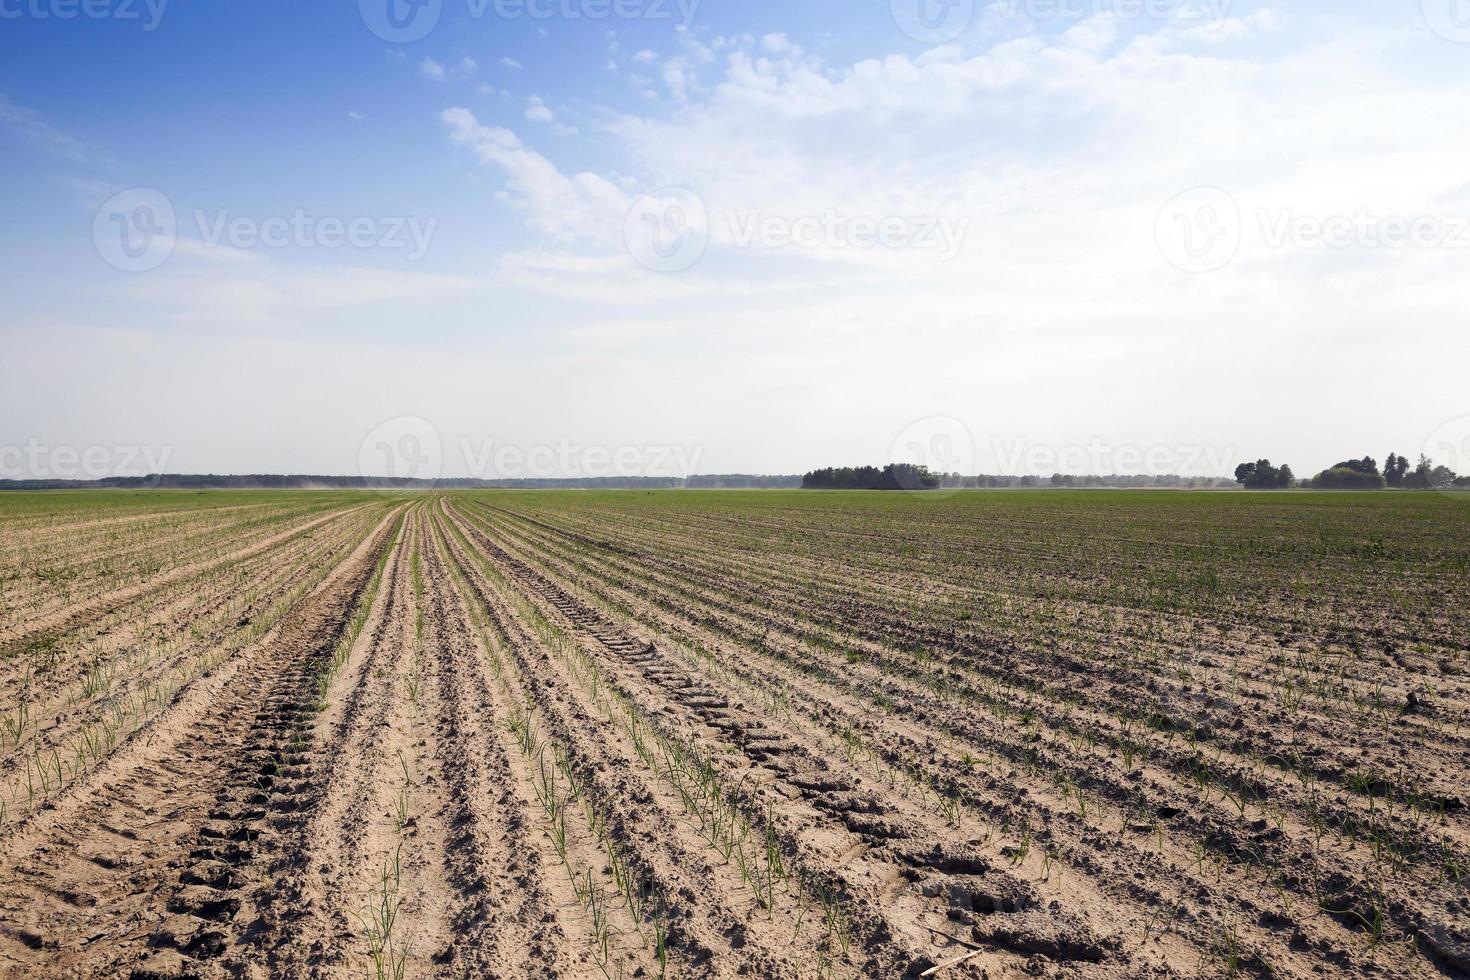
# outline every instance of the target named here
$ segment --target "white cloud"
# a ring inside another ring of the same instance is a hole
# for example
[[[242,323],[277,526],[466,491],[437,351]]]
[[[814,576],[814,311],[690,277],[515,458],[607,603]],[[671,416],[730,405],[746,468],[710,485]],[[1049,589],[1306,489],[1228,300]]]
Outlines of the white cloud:
[[[772,33],[764,36],[761,42],[762,49],[769,53],[794,57],[798,57],[802,54],[800,46],[791,41],[784,33]]]
[[[626,65],[630,91],[535,98],[475,85],[486,73],[459,49],[387,59],[442,83],[467,80],[466,93],[513,128],[482,123],[468,108],[447,109],[440,118],[456,158],[476,161],[471,174],[426,170],[411,206],[456,212],[418,271],[333,266],[324,252],[292,257],[181,242],[162,270],[88,280],[98,322],[118,323],[155,343],[121,370],[77,355],[76,333],[16,319],[2,326],[15,384],[0,391],[0,419],[113,424],[110,402],[158,407],[132,416],[208,451],[232,422],[226,405],[267,404],[271,431],[299,431],[310,451],[294,464],[264,446],[248,465],[263,469],[318,469],[319,447],[349,438],[341,420],[421,413],[455,426],[505,418],[501,442],[543,438],[644,439],[685,434],[712,446],[711,468],[782,469],[877,457],[903,425],[924,414],[966,417],[981,435],[1078,442],[1105,432],[1130,442],[1226,442],[1307,468],[1368,451],[1416,451],[1416,435],[1465,410],[1464,250],[1271,248],[1258,216],[1465,215],[1470,134],[1453,125],[1470,95],[1455,48],[1429,36],[1412,4],[1412,27],[1350,30],[1341,4],[1253,10],[1249,0],[1212,23],[1099,17],[974,30],[960,44],[837,63],[831,37],[680,33],[646,51],[613,44],[591,53]],[[968,217],[970,233],[952,262],[906,249],[740,245],[729,220],[822,218]],[[1218,273],[1192,276],[1167,265],[1154,238],[1160,209],[1173,194],[1204,183],[1229,190],[1245,221],[1238,258]],[[712,239],[702,261],[684,273],[660,275],[637,266],[623,246],[623,225],[633,199],[665,185],[694,188],[708,207]],[[47,118],[0,97],[0,133],[66,159],[89,163],[97,154]],[[22,310],[66,292],[63,284],[16,282]],[[80,361],[79,400],[56,399],[43,390]],[[182,380],[188,392],[140,393],[136,379],[151,371]],[[92,210],[117,187],[70,182]],[[69,241],[95,266],[81,207]],[[1413,397],[1362,398],[1399,377]],[[1355,443],[1322,449],[1327,419]],[[192,468],[226,468],[238,455],[223,451]],[[451,357],[410,350],[417,343],[454,350]],[[1330,386],[1320,369],[1323,349],[1333,351]],[[402,324],[431,324],[425,341]],[[180,399],[209,410],[178,414]],[[244,343],[265,333],[287,342]]]
[[[506,177],[516,207],[524,212],[529,227],[559,243],[594,242],[606,245],[618,239],[623,220],[631,205],[630,199],[612,183],[594,173],[562,174],[552,162],[524,145],[516,134],[506,129],[482,125],[470,110],[463,108],[450,108],[441,113],[441,121],[449,128],[452,141],[473,151],[483,163],[497,167]]]
[[[503,67],[510,70],[520,70],[523,66],[521,62],[513,58],[507,57],[503,57],[498,63]]]
[[[685,60],[678,58],[667,60],[662,67],[662,78],[669,92],[677,99],[681,100],[686,99],[692,78]]]
[[[1346,321],[1392,314],[1393,276],[1421,280],[1420,300],[1442,311],[1456,303],[1451,254],[1378,254],[1301,256],[1265,247],[1254,212],[1287,206],[1331,214],[1365,203],[1393,213],[1442,208],[1470,141],[1441,126],[1469,92],[1394,78],[1355,37],[1272,60],[1219,55],[1217,45],[1171,25],[1123,39],[1110,18],[1093,18],[1054,38],[1017,38],[976,53],[950,48],[833,68],[774,38],[711,42],[725,55],[717,78],[699,77],[693,58],[672,59],[687,109],[615,117],[604,153],[625,162],[624,177],[564,176],[543,156],[523,165],[506,158],[529,153],[511,134],[460,141],[496,147],[481,157],[507,171],[512,200],[549,234],[542,246],[574,245],[561,265],[543,250],[507,258],[502,273],[524,288],[592,303],[642,304],[648,316],[667,317],[669,303],[715,330],[715,310],[732,304],[754,317],[760,295],[778,295],[795,324],[840,322],[845,330],[941,330],[963,349],[977,338],[1017,330],[1153,339],[1184,324],[1237,337],[1320,321],[1329,308]],[[730,233],[729,215],[799,218],[831,211],[843,216],[967,218],[971,224],[958,257],[948,264],[915,250],[740,247]],[[711,213],[713,241],[701,264],[649,291],[637,271],[631,276],[615,229],[632,195],[669,184],[698,188]],[[1227,184],[1251,222],[1238,261],[1213,277],[1189,277],[1166,263],[1154,239],[1155,219],[1170,196],[1202,183]],[[1305,297],[1303,261],[1330,262],[1332,290]],[[595,212],[607,233],[577,236],[566,214]],[[1199,112],[1201,92],[1210,92],[1210,112]]]
[[[1119,32],[1117,20],[1111,14],[1099,14],[1064,32],[1063,39],[1065,44],[1087,52],[1100,53],[1111,46],[1117,39]]]
[[[478,69],[478,62],[470,57],[466,56],[461,58],[451,66],[431,57],[425,57],[420,63],[419,68],[421,73],[424,77],[436,82],[445,82],[452,78],[459,80],[469,80],[475,75]]]

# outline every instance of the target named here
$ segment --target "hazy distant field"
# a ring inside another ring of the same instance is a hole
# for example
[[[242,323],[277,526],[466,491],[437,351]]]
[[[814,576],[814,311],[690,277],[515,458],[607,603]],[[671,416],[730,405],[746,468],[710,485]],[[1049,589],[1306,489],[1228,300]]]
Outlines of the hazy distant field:
[[[1426,493],[966,492],[944,495],[766,492],[0,494],[0,974],[118,975],[321,974],[351,976],[901,976],[949,963],[940,976],[1452,976],[1470,969],[1470,681],[1470,496]]]

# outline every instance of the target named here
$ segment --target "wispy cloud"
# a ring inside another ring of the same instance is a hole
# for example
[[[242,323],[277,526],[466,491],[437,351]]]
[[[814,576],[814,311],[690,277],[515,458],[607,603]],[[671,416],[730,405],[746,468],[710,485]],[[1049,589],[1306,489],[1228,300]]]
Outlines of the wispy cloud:
[[[631,201],[615,184],[589,171],[566,177],[550,160],[526,146],[516,134],[504,128],[482,125],[470,109],[456,107],[441,112],[441,120],[449,129],[452,141],[473,151],[482,162],[501,169],[514,193],[514,203],[525,213],[528,225],[535,231],[559,242],[590,241],[608,243],[616,241]]]
[[[571,176],[511,131],[482,125],[465,109],[443,114],[453,139],[505,176],[507,199],[523,213],[534,240],[500,267],[510,282],[546,295],[642,306],[655,317],[670,304],[687,304],[686,316],[709,323],[729,298],[780,294],[798,322],[901,324],[986,332],[1025,322],[1037,329],[1149,337],[1191,322],[1204,331],[1257,329],[1220,323],[1221,303],[1247,304],[1269,323],[1316,323],[1330,305],[1352,319],[1385,307],[1385,276],[1413,275],[1424,303],[1447,311],[1453,303],[1445,271],[1459,257],[1450,251],[1307,255],[1269,247],[1260,234],[1257,211],[1432,213],[1463,180],[1452,161],[1470,155],[1470,138],[1442,126],[1470,94],[1470,86],[1421,83],[1393,67],[1393,39],[1347,34],[1271,56],[1229,46],[1192,24],[1127,25],[1099,16],[1048,36],[1021,36],[971,51],[953,47],[834,66],[782,35],[691,41],[663,67],[669,91],[685,100],[639,113],[594,109],[605,120],[578,152],[617,164]],[[1248,222],[1238,261],[1215,276],[1191,279],[1167,262],[1155,237],[1157,218],[1170,197],[1203,183],[1228,185]],[[638,195],[667,185],[694,189],[709,212],[709,250],[694,269],[648,282],[623,249],[622,222]],[[764,219],[822,221],[964,218],[964,238],[948,263],[933,250],[771,244],[738,234]],[[1302,261],[1329,264],[1335,297],[1304,296]],[[1275,33],[1280,19],[1259,12],[1216,27],[1215,33]],[[1321,149],[1351,132],[1359,134],[1351,154]],[[1436,314],[1422,328],[1447,332],[1451,321]],[[1211,113],[1198,114],[1199,92],[1211,92]]]
[[[206,330],[274,330],[306,328],[324,316],[359,314],[386,304],[425,305],[481,288],[483,284],[465,278],[435,273],[342,265],[304,266],[244,249],[207,246],[181,238],[170,261],[159,270],[129,281],[127,293],[133,301],[145,305],[160,322]]]
[[[105,154],[51,123],[38,112],[16,104],[4,94],[0,92],[0,129],[10,133],[18,140],[36,150],[83,164],[96,165],[106,164],[108,160]]]

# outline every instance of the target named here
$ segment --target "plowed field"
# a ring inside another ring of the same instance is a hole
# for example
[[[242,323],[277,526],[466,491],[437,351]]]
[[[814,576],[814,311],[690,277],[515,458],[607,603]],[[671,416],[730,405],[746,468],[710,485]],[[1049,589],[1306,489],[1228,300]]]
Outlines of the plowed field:
[[[1443,494],[1187,494],[1048,491],[939,496],[796,493],[211,493],[12,495],[0,499],[0,974],[18,976],[899,977],[1462,977],[1470,965],[1470,499]]]

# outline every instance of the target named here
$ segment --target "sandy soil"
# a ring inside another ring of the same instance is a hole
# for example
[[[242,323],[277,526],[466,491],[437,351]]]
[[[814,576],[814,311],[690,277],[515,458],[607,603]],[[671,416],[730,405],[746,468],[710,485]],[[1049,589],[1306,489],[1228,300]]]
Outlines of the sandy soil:
[[[1079,586],[1038,599],[983,576],[1010,558],[981,559],[974,577],[874,561],[860,548],[839,557],[814,544],[808,517],[537,506],[534,498],[457,495],[273,511],[230,547],[159,564],[151,575],[99,580],[91,594],[36,597],[36,618],[11,628],[0,678],[0,717],[27,719],[0,747],[0,975],[17,976],[895,977],[1463,976],[1470,967],[1466,792],[1467,734],[1447,708],[1467,695],[1453,670],[1424,695],[1423,674],[1447,649],[1426,641],[1340,658],[1325,628],[1297,610],[1231,618],[1099,600]],[[148,565],[255,509],[175,527],[176,539],[115,541]],[[1343,696],[1292,696],[1282,677],[1393,703],[1392,711],[1349,716]],[[49,666],[39,674],[22,654],[44,635]],[[85,534],[148,523],[90,517]],[[1462,628],[1454,619],[1425,629],[1439,638]]]

